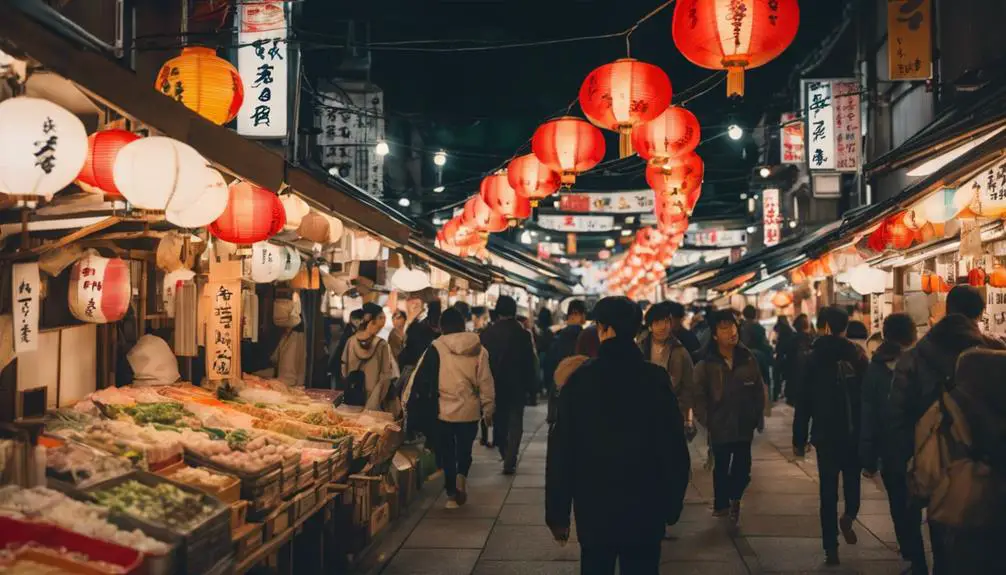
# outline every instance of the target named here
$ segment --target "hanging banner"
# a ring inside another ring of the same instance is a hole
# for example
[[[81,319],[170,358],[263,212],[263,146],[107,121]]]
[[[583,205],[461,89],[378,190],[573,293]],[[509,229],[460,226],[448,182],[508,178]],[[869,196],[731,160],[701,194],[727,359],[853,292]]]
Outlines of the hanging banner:
[[[238,70],[243,82],[244,98],[237,119],[237,131],[240,135],[253,138],[286,138],[288,129],[288,27],[284,1],[280,0],[244,1],[238,5]]]
[[[12,291],[14,298],[12,309],[13,316],[14,342],[14,348],[15,354],[38,350],[39,326],[39,304],[40,280],[38,262],[14,264],[12,272]]]
[[[806,115],[807,161],[810,171],[833,171],[854,172],[858,170],[860,162],[861,126],[859,84],[853,79],[823,80],[803,80],[804,108]]]
[[[559,200],[560,204],[559,209],[566,212],[613,213],[626,213],[630,214],[652,212],[655,207],[654,190],[646,190],[606,193],[573,193],[560,195]]]
[[[762,198],[764,241],[764,245],[768,247],[776,245],[780,242],[782,229],[782,220],[780,208],[780,190],[776,188],[768,188],[763,190],[762,194]]]
[[[212,381],[220,381],[241,378],[241,371],[239,355],[241,336],[241,283],[240,279],[222,282],[210,282],[205,288],[209,303],[207,318],[206,347],[206,371],[208,379]]]
[[[339,81],[337,86],[329,86],[323,81],[318,84],[320,95],[316,104],[316,114],[320,132],[317,136],[317,142],[320,147],[322,166],[327,169],[335,168],[341,177],[355,184],[377,198],[383,197],[385,157],[377,153],[376,143],[385,140],[384,101],[383,90],[368,82]]]
[[[870,334],[882,333],[883,322],[885,318],[884,316],[883,293],[872,293],[870,296]]]
[[[809,169],[814,170],[835,170],[835,155],[834,112],[831,94],[831,83],[826,80],[818,80],[810,81],[804,80],[806,127]]]
[[[722,248],[743,246],[747,246],[747,234],[745,230],[699,229],[701,230],[687,231],[685,234],[683,245],[689,247],[717,247]]]
[[[613,231],[615,223],[614,216],[590,215],[539,215],[536,222],[539,227],[547,230],[565,232],[606,232]]]
[[[931,0],[887,0],[888,59],[890,80],[927,80],[931,78],[932,62],[931,17]]]
[[[860,162],[861,125],[859,85],[856,81],[834,81],[832,87],[834,105],[836,170],[841,171],[849,171],[854,172],[858,170]]]
[[[802,164],[806,162],[804,137],[805,125],[803,120],[800,120],[798,114],[794,113],[783,113],[780,118],[781,128],[781,163],[786,164]]]

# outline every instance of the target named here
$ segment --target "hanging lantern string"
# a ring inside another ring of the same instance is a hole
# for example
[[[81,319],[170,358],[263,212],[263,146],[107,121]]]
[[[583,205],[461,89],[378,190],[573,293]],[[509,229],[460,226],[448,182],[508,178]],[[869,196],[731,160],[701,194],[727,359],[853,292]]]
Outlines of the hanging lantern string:
[[[631,57],[631,36],[639,26],[671,5],[676,1],[674,0],[667,0],[650,12],[644,16],[624,32],[625,36],[626,50],[626,56],[627,58]]]

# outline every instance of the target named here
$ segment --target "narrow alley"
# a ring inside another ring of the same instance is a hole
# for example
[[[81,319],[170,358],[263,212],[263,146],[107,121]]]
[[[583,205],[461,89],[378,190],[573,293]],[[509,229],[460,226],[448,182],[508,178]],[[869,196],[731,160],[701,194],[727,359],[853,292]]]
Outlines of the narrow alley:
[[[674,527],[675,539],[664,542],[661,573],[680,575],[782,573],[899,574],[905,567],[899,559],[885,494],[875,481],[863,479],[863,504],[856,529],[860,539],[856,546],[841,546],[842,566],[825,569],[817,507],[816,463],[812,451],[803,462],[792,462],[791,435],[792,409],[780,404],[767,421],[767,431],[755,439],[753,479],[745,498],[739,533],[732,537],[723,521],[711,517],[712,477],[704,468],[706,444],[701,436],[691,444],[693,475],[681,521]],[[516,477],[501,476],[496,452],[476,445],[468,505],[458,510],[445,510],[443,494],[413,504],[409,516],[364,560],[359,573],[370,575],[397,575],[431,573],[446,575],[501,575],[540,574],[573,575],[579,572],[579,550],[574,539],[564,548],[553,541],[543,519],[547,427],[543,406],[526,411],[523,455]]]

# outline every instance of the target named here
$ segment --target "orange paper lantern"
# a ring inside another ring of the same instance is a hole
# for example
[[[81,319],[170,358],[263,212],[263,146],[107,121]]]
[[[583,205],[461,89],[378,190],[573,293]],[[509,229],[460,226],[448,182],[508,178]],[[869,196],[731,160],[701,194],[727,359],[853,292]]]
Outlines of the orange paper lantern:
[[[1006,287],[1006,269],[1000,264],[995,264],[992,271],[989,275],[988,280],[991,287],[1002,288]]]
[[[113,174],[113,166],[119,151],[128,144],[141,138],[140,136],[126,130],[116,129],[109,129],[96,132],[88,136],[88,150],[84,165],[76,181],[79,187],[88,193],[98,193],[122,199],[122,194],[115,185]]]
[[[509,221],[504,215],[491,209],[482,198],[480,194],[476,194],[466,202],[461,221],[463,225],[483,232],[492,233],[503,232],[509,225]]]
[[[533,206],[537,205],[538,201],[556,192],[561,186],[561,179],[559,174],[544,164],[532,153],[515,158],[507,166],[507,176],[510,186],[519,193],[529,198]]]
[[[665,160],[678,157],[695,150],[700,142],[701,130],[698,120],[692,112],[679,106],[670,106],[657,118],[633,129],[633,145],[637,154],[644,160]]]
[[[698,154],[691,152],[678,158],[674,158],[663,162],[652,162],[646,168],[646,181],[657,194],[667,195],[676,193],[687,194],[700,187],[704,177],[704,164]]]
[[[793,303],[793,297],[791,293],[784,291],[780,291],[775,294],[772,299],[772,303],[775,307],[779,308],[783,308],[787,307]]]
[[[657,66],[629,58],[623,58],[595,69],[586,77],[579,91],[579,101],[586,117],[597,126],[620,133],[620,156],[625,157],[632,154],[632,141],[629,136],[634,126],[656,119],[670,105],[672,94],[671,82],[666,73]]]
[[[606,149],[603,135],[600,130],[588,122],[578,118],[567,116],[545,122],[537,128],[532,139],[532,151],[539,161],[552,170],[560,174],[562,185],[570,186],[575,182],[576,176],[596,166],[604,157]]]
[[[482,181],[480,187],[480,194],[484,202],[493,210],[510,220],[529,218],[531,212],[530,199],[520,194],[510,186],[506,172],[502,171],[485,177]]]
[[[203,47],[187,47],[182,49],[181,55],[166,62],[162,67],[157,77],[155,88],[163,94],[183,104],[191,110],[218,125],[226,124],[235,118],[242,104],[244,95],[242,81],[236,68],[228,61],[217,56],[214,49]]]

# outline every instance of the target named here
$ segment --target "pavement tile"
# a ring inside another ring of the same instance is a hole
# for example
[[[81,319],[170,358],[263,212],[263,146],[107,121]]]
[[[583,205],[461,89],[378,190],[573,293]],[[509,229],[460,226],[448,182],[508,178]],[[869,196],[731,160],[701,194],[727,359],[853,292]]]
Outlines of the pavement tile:
[[[401,549],[381,573],[385,575],[434,575],[469,575],[475,567],[481,551],[476,549],[467,550],[455,549]]]
[[[432,507],[426,514],[426,518],[441,519],[467,518],[468,519],[494,519],[498,516],[503,505],[502,503],[487,505],[483,505],[470,501],[458,509],[446,509],[443,504]]]
[[[538,504],[528,505],[512,504],[508,503],[503,506],[498,516],[499,524],[508,525],[525,525],[540,526],[545,524],[545,516],[544,507]]]
[[[513,483],[513,487],[518,488],[545,488],[545,476],[536,474],[525,474],[519,466],[518,471]]]
[[[759,568],[764,572],[811,572],[824,568],[824,554],[820,539],[783,537],[747,537],[746,542],[755,553]],[[862,573],[868,565],[878,573],[886,573],[888,568],[900,566],[900,560],[896,553],[885,547],[879,546],[867,546],[859,545],[841,545],[839,551],[842,563],[843,572]],[[837,572],[829,568],[828,573]]]
[[[478,562],[473,575],[578,575],[580,571],[579,563],[571,561],[483,561]]]
[[[495,521],[491,519],[468,519],[456,518],[448,519],[424,518],[403,545],[406,548],[443,549],[480,549],[484,546]]]
[[[554,541],[548,528],[544,526],[497,525],[493,530],[486,545],[482,558],[486,560],[507,561],[577,561],[579,557],[579,546],[573,539],[565,547],[561,547]]]
[[[662,562],[659,573],[662,575],[748,575],[749,571],[744,562],[739,556],[729,560],[713,562],[695,561],[674,561]]]
[[[509,492],[505,501],[507,505],[512,504],[516,504],[539,505],[544,506],[545,500],[545,490],[542,488],[522,488],[514,487]]]
[[[744,536],[759,536],[809,538],[819,539],[821,535],[820,521],[817,515],[771,515],[751,514],[745,510],[742,514],[739,533]]]

